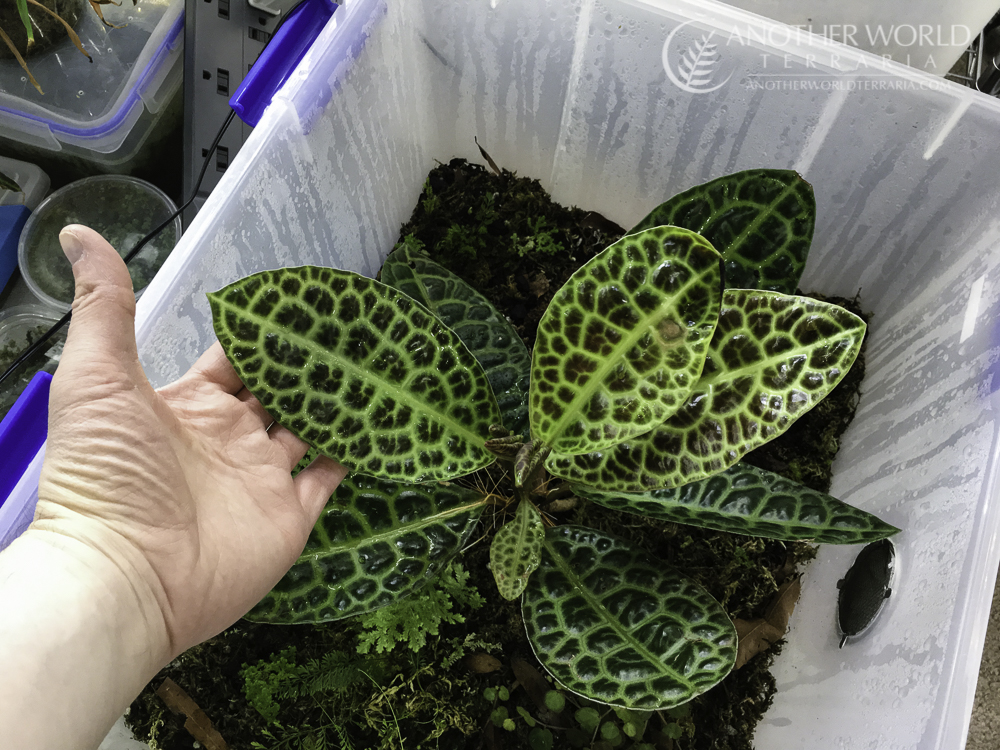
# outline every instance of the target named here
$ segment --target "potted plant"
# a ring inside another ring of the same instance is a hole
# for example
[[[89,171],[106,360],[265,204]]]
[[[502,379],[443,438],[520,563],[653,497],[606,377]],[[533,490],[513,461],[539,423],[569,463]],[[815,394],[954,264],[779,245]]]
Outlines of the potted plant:
[[[488,507],[491,519],[510,519],[494,536],[489,561],[500,594],[521,604],[533,654],[580,706],[570,727],[542,726],[538,715],[521,716],[540,747],[564,730],[586,733],[598,705],[631,738],[655,710],[683,713],[682,705],[723,678],[738,660],[736,631],[727,612],[698,584],[601,528],[551,524],[553,503],[568,496],[647,517],[772,538],[854,544],[884,538],[897,530],[856,508],[737,460],[747,451],[777,436],[826,395],[847,372],[861,344],[864,322],[835,306],[793,295],[811,241],[814,207],[811,188],[792,172],[754,169],[689,190],[660,206],[629,233],[582,266],[554,296],[538,326],[538,338],[530,355],[514,329],[479,293],[425,254],[417,242],[405,238],[382,267],[382,283],[336,269],[283,269],[255,274],[210,296],[219,338],[245,383],[282,423],[354,470],[320,518],[300,562],[249,616],[251,620],[284,623],[323,621],[396,610],[392,602],[426,600],[430,591],[460,601],[468,573],[452,563]],[[326,664],[300,665],[286,652],[247,675],[264,712],[281,684],[305,685],[308,671],[345,675]],[[503,693],[489,687],[492,726],[513,729]],[[540,692],[551,720],[565,691]],[[356,677],[376,665],[356,658],[347,665]],[[365,650],[392,645],[374,638]],[[520,686],[533,681],[521,665]],[[439,595],[438,614],[451,608]],[[444,586],[427,585],[443,572]],[[542,230],[530,250],[546,243]]]

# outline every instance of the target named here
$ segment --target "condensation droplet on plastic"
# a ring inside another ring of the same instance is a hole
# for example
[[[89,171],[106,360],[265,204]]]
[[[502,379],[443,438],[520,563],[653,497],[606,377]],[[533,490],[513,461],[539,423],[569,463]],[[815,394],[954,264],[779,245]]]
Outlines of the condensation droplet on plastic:
[[[499,0],[490,0],[490,8],[494,10],[498,7],[498,4]]]

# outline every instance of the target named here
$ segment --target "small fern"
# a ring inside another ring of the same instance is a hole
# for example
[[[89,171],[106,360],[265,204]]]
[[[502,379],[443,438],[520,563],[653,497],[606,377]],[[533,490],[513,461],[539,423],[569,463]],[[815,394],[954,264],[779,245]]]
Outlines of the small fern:
[[[322,659],[314,659],[300,668],[297,680],[282,691],[281,696],[291,698],[314,695],[325,692],[343,692],[360,682],[374,680],[377,684],[383,676],[384,668],[382,664],[372,659],[361,658],[356,655],[338,651],[332,651],[323,655]]]
[[[420,594],[412,596],[397,603],[362,616],[360,620],[362,631],[359,636],[357,651],[361,654],[368,654],[374,648],[377,653],[389,652],[403,642],[414,652],[418,651],[426,644],[428,635],[438,636],[441,623],[452,624],[465,622],[465,618],[453,610],[453,603],[476,610],[486,602],[474,587],[468,585],[469,574],[460,563],[452,562],[441,575]]]

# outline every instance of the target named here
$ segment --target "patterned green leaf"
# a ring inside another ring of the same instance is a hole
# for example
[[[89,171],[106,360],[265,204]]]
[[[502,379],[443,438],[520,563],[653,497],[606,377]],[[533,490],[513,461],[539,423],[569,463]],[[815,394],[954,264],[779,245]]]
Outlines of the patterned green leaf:
[[[735,662],[737,641],[735,629],[727,614],[704,588],[638,548],[593,529],[576,526],[562,526],[547,530],[541,565],[530,580],[521,605],[529,640],[538,659],[564,687],[601,703],[628,708],[656,710],[678,705],[709,689],[727,675]]]
[[[209,295],[216,333],[239,377],[275,419],[298,436],[351,469],[386,479],[418,482],[455,478],[488,465],[494,458],[483,446],[490,425],[501,418],[483,369],[451,330],[398,290],[350,272],[326,268],[302,267],[257,273]]]
[[[672,225],[684,227],[703,235],[725,259],[725,284],[727,288],[756,288],[794,294],[803,270],[814,232],[816,208],[812,186],[791,170],[756,169],[728,175],[685,191],[657,207],[631,230],[630,234],[653,226]]]
[[[510,323],[480,294],[463,280],[429,258],[411,245],[403,244],[391,253],[382,267],[381,276],[383,282],[402,291],[425,306],[456,333],[484,369],[501,411],[503,425],[514,434],[526,437],[528,433],[528,397],[530,370],[530,353]]]
[[[641,436],[618,444],[609,449],[572,457],[553,450],[545,463],[550,473],[576,483],[601,489],[633,492],[679,486],[708,477],[737,462],[742,455],[781,434],[799,417],[823,399],[846,374],[858,354],[865,329],[865,322],[842,308],[807,298],[750,290],[727,290],[723,296],[723,308],[702,377],[685,405],[661,425]]]
[[[521,499],[514,519],[503,526],[495,536],[490,549],[490,566],[500,594],[507,600],[514,600],[523,592],[532,573],[538,567],[545,531],[541,513],[528,499]]]
[[[568,454],[603,448],[629,437],[645,433],[683,405],[701,373],[706,352],[716,324],[720,302],[719,256],[703,238],[687,230],[674,227],[657,227],[619,240],[579,269],[556,294],[540,321],[532,359],[530,414],[532,437]]]
[[[720,474],[676,488],[656,490],[640,493],[606,492],[585,487],[574,487],[576,494],[606,507],[657,519],[733,533],[783,540],[811,540],[818,543],[841,544],[867,543],[893,535],[899,530],[876,517],[826,494],[815,491],[779,475],[739,462]]]
[[[247,616],[249,620],[272,623],[324,622],[354,616],[383,607],[413,593],[434,577],[461,548],[476,525],[487,500],[482,494],[447,483],[412,485],[384,481],[361,475],[350,475],[341,483],[315,525],[301,557],[275,587]]]

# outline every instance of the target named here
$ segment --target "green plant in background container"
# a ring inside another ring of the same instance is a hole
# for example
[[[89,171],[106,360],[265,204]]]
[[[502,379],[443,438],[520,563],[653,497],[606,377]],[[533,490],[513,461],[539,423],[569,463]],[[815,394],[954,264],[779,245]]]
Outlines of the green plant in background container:
[[[456,481],[494,465],[512,479],[513,520],[495,534],[490,564],[501,595],[522,598],[522,614],[536,657],[561,685],[592,700],[631,710],[676,707],[720,681],[734,667],[737,636],[728,614],[701,586],[632,545],[592,528],[568,525],[549,527],[537,506],[553,491],[566,491],[608,507],[661,519],[769,538],[851,544],[885,538],[898,530],[834,498],[737,462],[745,453],[774,438],[833,389],[857,357],[866,324],[840,307],[793,295],[811,242],[816,211],[811,187],[794,172],[753,169],[688,190],[657,208],[632,231],[580,268],[556,294],[539,324],[537,340],[530,354],[508,322],[476,291],[405,241],[388,257],[380,281],[331,268],[301,267],[256,273],[209,296],[218,336],[243,382],[281,424],[352,470],[323,513],[300,560],[248,617],[277,624],[326,621],[362,614],[408,596],[438,574],[468,540],[481,514],[498,497]]]

